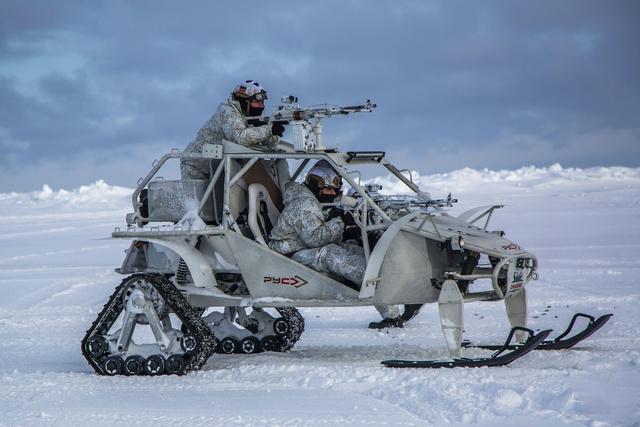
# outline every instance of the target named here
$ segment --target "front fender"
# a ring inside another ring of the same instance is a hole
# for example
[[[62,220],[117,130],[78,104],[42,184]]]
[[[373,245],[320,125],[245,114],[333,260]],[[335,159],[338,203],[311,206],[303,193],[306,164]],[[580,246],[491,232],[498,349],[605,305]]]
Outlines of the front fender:
[[[217,284],[212,268],[205,256],[190,243],[183,238],[166,238],[136,237],[137,241],[147,242],[167,248],[176,253],[179,257],[183,259],[187,266],[192,277],[195,286],[203,288],[216,288]]]

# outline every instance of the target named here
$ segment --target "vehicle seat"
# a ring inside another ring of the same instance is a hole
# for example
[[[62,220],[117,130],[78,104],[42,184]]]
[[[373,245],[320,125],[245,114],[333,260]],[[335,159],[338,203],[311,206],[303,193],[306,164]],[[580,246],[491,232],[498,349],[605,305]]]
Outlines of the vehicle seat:
[[[277,222],[280,212],[272,200],[265,186],[255,182],[248,187],[248,221],[249,227],[256,241],[266,246],[269,241],[269,235],[274,224]]]

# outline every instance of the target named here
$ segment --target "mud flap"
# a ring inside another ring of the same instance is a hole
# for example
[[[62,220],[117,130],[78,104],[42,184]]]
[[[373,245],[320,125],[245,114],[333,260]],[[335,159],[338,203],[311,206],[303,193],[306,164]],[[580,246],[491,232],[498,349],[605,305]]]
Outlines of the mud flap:
[[[442,286],[438,302],[440,322],[448,350],[451,358],[456,358],[460,357],[461,351],[462,337],[464,325],[463,312],[463,297],[455,281],[449,279],[444,282]]]
[[[504,300],[508,318],[512,328],[521,327],[526,329],[527,323],[527,302],[526,289],[523,288],[520,292],[507,297]],[[527,334],[521,330],[517,329],[515,334],[516,342],[524,342],[527,336]]]

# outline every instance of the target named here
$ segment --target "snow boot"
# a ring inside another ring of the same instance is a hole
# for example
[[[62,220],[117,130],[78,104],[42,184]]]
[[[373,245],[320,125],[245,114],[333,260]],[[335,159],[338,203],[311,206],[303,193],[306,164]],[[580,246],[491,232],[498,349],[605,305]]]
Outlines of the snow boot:
[[[373,322],[369,323],[368,328],[371,329],[379,329],[396,327],[401,328],[404,326],[404,321],[401,316],[394,318],[385,318],[377,322]]]

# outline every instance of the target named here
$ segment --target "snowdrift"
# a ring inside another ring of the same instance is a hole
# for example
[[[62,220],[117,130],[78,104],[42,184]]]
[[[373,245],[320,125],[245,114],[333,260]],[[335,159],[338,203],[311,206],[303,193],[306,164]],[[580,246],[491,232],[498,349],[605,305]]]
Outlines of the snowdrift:
[[[491,171],[487,169],[479,170],[464,168],[447,173],[427,175],[423,175],[416,171],[411,172],[413,180],[422,188],[434,192],[466,192],[476,187],[483,187],[483,191],[491,191],[496,188],[502,190],[506,187],[521,188],[569,187],[573,185],[594,184],[615,184],[622,187],[640,184],[640,168],[616,167],[599,167],[583,169],[577,168],[564,168],[557,163],[548,167],[529,166],[514,170]],[[63,189],[53,190],[48,184],[44,184],[41,190],[25,193],[0,193],[0,209],[14,208],[21,209],[47,209],[59,212],[102,209],[117,210],[129,208],[133,188],[109,185],[102,179],[92,184],[69,190]],[[383,186],[383,193],[394,194],[406,192],[406,187],[388,175],[367,180],[366,182]]]

